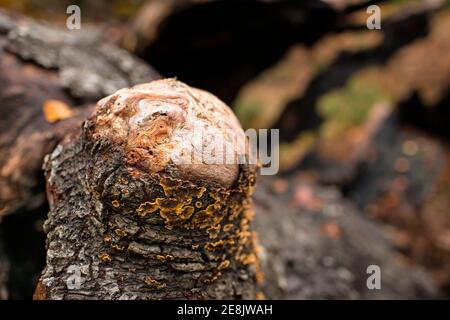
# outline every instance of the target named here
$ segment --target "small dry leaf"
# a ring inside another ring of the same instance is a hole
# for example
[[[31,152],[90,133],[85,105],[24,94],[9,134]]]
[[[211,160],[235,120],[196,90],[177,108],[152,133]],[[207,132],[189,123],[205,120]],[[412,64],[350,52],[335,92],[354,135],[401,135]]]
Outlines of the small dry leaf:
[[[46,100],[43,105],[43,111],[45,118],[48,122],[52,123],[72,117],[74,113],[70,107],[64,102],[59,100],[55,100],[49,99],[51,100]]]
[[[341,235],[341,229],[336,223],[332,222],[328,223],[326,223],[326,224],[322,226],[322,233],[329,237],[333,239],[339,239]]]

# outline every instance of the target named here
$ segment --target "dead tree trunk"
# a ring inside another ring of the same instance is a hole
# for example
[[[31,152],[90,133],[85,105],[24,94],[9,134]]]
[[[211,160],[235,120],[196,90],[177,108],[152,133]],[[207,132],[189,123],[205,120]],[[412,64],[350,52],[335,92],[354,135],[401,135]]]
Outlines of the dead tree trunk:
[[[238,139],[246,139],[239,123],[227,106],[210,94],[170,79],[121,90],[99,102],[94,115],[88,119],[79,134],[68,136],[46,160],[45,165],[50,212],[44,228],[47,233],[47,264],[34,295],[36,299],[224,299],[253,298],[257,297],[256,284],[259,275],[254,236],[248,225],[252,215],[250,198],[255,178],[255,169],[251,165],[190,163],[187,157],[190,145],[200,148],[211,145],[215,136],[226,138],[227,129],[238,133]],[[193,129],[199,126],[206,129],[205,138],[196,145]],[[174,161],[174,149],[178,156],[187,161]],[[237,146],[232,153],[242,155]],[[219,145],[214,145],[213,151],[218,153]]]

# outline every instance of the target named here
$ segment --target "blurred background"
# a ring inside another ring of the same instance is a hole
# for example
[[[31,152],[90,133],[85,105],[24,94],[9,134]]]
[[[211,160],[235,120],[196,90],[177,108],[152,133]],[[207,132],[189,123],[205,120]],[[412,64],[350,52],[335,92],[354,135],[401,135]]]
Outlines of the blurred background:
[[[255,193],[256,223],[264,249],[261,259],[266,269],[265,297],[277,299],[443,298],[450,297],[450,0],[400,0],[378,1],[351,0],[295,1],[272,0],[260,1],[153,0],[141,1],[74,1],[0,0],[0,76],[2,80],[0,92],[0,193],[0,299],[30,299],[37,279],[45,263],[45,236],[41,228],[48,209],[44,193],[44,180],[41,169],[42,159],[64,134],[67,120],[63,110],[82,119],[96,100],[119,87],[159,77],[174,77],[189,84],[212,92],[228,104],[238,116],[244,128],[280,128],[280,173],[275,176],[261,176]],[[70,35],[39,36],[38,32],[22,39],[16,23],[23,20],[66,32],[67,7],[72,4],[81,7],[81,30],[75,31],[80,40],[95,35],[95,40],[72,42]],[[63,47],[68,47],[94,69],[107,70],[97,83],[112,83],[100,90],[80,86],[80,81],[72,81],[74,72],[58,54]],[[366,267],[372,264],[380,265],[382,274],[382,290],[371,291],[366,286]],[[114,78],[105,66],[118,66],[124,59],[108,57],[99,42],[135,61],[131,72],[127,66],[115,67]],[[365,9],[375,3],[381,10],[381,29],[369,30],[365,24],[370,15]],[[43,105],[51,106],[54,99],[63,101],[63,107],[56,105],[56,120],[52,121]],[[51,138],[30,139],[34,133],[51,132]],[[17,93],[18,85],[27,91]]]

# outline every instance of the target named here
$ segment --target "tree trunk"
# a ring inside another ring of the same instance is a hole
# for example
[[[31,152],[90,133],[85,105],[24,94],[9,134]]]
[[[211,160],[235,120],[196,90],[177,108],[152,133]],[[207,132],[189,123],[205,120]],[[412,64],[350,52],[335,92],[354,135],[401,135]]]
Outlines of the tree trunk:
[[[188,145],[195,144],[193,128],[199,125],[210,131],[196,148],[211,144],[212,133],[225,138],[228,128],[238,133],[238,139],[246,139],[239,123],[227,106],[210,94],[170,79],[121,90],[99,102],[94,115],[88,119],[79,133],[67,137],[46,160],[45,166],[50,213],[44,227],[47,234],[47,264],[35,293],[35,299],[247,299],[257,297],[256,283],[260,276],[256,254],[255,236],[248,225],[252,215],[250,198],[255,178],[255,168],[249,165],[227,164],[178,163],[173,161],[172,150],[179,148],[182,157],[188,153]],[[235,148],[233,154],[243,155]]]

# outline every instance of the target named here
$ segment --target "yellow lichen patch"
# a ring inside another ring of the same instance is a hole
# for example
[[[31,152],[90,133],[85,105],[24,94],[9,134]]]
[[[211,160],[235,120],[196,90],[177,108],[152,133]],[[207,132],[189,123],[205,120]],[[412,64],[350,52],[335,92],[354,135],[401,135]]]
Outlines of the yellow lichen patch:
[[[225,224],[223,227],[223,231],[226,233],[230,231],[233,227],[235,225],[231,224]]]
[[[195,210],[193,206],[183,206],[183,203],[179,203],[177,206],[172,209],[161,209],[160,212],[160,216],[164,218],[166,221],[166,227],[171,228],[175,225],[179,224],[185,221],[191,217]]]
[[[205,244],[204,248],[208,251],[214,251],[223,247],[225,243],[223,240],[219,240],[215,242],[210,242]]]
[[[197,190],[196,196],[197,198],[201,198],[206,190],[208,190],[204,187],[199,187]]]
[[[124,246],[121,246],[117,244],[114,244],[110,246],[112,247],[112,248],[119,251],[123,251],[124,250]]]
[[[112,202],[112,206],[116,208],[120,206],[120,202],[117,200],[113,200]]]
[[[166,177],[168,178],[163,178],[160,180],[160,184],[163,189],[165,194],[167,197],[171,197],[173,195],[173,191],[180,187],[182,185],[182,181],[180,180],[170,178]]]
[[[194,212],[195,210],[196,209],[192,206],[185,206],[185,208],[184,206],[179,214],[178,212],[178,217],[185,220],[190,218]]]
[[[196,201],[195,204],[196,209],[197,208],[201,208],[203,205],[201,201]]]
[[[229,249],[233,248],[235,244],[235,242],[234,237],[229,237],[225,242],[225,246]]]
[[[111,260],[111,259],[110,255],[106,253],[103,253],[99,256],[100,258],[103,262],[110,262]]]
[[[162,262],[169,261],[173,261],[174,259],[175,258],[171,255],[156,255],[156,259]]]
[[[225,260],[221,262],[218,267],[218,270],[220,270],[228,268],[230,266],[230,262],[229,260]]]
[[[208,233],[210,238],[213,239],[217,237],[221,229],[221,225],[219,224],[215,226],[211,226],[211,227],[207,229],[207,233]]]
[[[157,198],[156,200],[156,204],[162,209],[168,209],[175,210],[179,208],[184,204],[175,198]]]
[[[191,221],[191,225],[194,227],[197,227],[201,229],[209,227],[215,225],[217,225],[224,218],[220,214],[216,214],[216,212],[212,212],[207,210],[201,210],[197,212],[196,212]]]
[[[247,265],[256,263],[257,259],[256,255],[252,253],[244,255],[242,255],[237,257],[236,260],[240,261],[243,265]]]
[[[157,289],[161,289],[165,287],[166,285],[166,284],[156,280],[150,276],[146,276],[144,281],[145,281],[146,284],[152,287],[156,287]]]
[[[230,192],[225,190],[224,191],[214,192],[210,192],[209,194],[211,198],[215,200],[216,203],[221,204],[226,204],[230,194]]]
[[[49,99],[51,100],[46,100],[43,105],[43,111],[45,119],[49,122],[52,123],[72,117],[74,113],[70,107],[64,102],[59,100],[55,100]]]
[[[191,245],[191,249],[193,250],[197,250],[199,247],[199,245],[197,244],[193,245]]]
[[[141,204],[140,205],[136,211],[140,217],[145,217],[147,214],[155,212],[159,207],[156,203],[152,202],[145,202]]]
[[[116,234],[120,237],[125,237],[127,234],[128,233],[124,230],[120,228],[116,228],[115,231]]]

